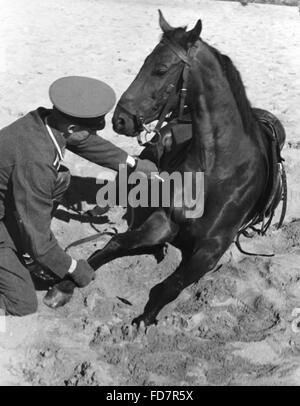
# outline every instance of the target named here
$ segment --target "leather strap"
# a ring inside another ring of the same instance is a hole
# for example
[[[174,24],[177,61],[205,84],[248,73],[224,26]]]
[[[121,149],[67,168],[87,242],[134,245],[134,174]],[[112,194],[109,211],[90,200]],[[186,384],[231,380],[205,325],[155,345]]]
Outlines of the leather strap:
[[[191,62],[188,54],[185,50],[185,49],[176,44],[176,45],[166,38],[165,37],[162,41],[162,43],[165,43],[181,60],[186,64],[190,66]]]

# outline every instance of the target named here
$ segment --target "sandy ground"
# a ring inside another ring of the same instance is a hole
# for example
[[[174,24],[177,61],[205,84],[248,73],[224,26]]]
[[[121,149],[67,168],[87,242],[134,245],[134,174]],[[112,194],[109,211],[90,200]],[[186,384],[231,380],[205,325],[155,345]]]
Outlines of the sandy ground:
[[[97,77],[111,83],[119,97],[135,76],[145,57],[159,40],[157,8],[161,8],[172,25],[194,25],[198,17],[203,19],[203,38],[231,57],[241,73],[253,105],[269,109],[281,119],[287,131],[287,142],[284,152],[288,177],[289,193],[288,211],[285,225],[281,231],[270,230],[268,236],[244,242],[245,249],[277,254],[272,258],[246,257],[232,247],[222,260],[223,267],[183,292],[180,297],[161,312],[159,325],[137,335],[129,326],[130,320],[142,311],[151,287],[172,272],[179,260],[179,253],[170,246],[165,258],[158,265],[154,258],[145,256],[116,260],[100,269],[95,282],[85,289],[78,290],[69,304],[54,312],[42,304],[43,292],[39,292],[39,313],[22,319],[6,318],[7,333],[0,333],[0,384],[33,385],[241,385],[300,385],[300,334],[297,330],[297,310],[300,306],[300,162],[297,149],[300,145],[300,78],[299,73],[300,51],[300,15],[297,8],[253,4],[243,7],[238,3],[205,1],[133,1],[53,0],[46,2],[35,0],[0,0],[0,101],[0,127],[4,126],[39,105],[50,106],[46,92],[51,82],[60,76],[76,74]],[[114,227],[122,231],[126,226],[122,219],[123,209],[114,208],[93,228],[74,212],[61,207],[59,219],[53,220],[53,229],[64,248],[74,240]],[[69,153],[65,161],[75,176],[96,177],[102,169]],[[103,135],[130,152],[139,152],[136,142],[114,134],[109,122]],[[85,257],[105,243],[107,237],[70,250],[75,258]],[[77,184],[77,193],[71,199],[75,202],[81,199],[83,210],[93,206],[95,196],[86,196]]]

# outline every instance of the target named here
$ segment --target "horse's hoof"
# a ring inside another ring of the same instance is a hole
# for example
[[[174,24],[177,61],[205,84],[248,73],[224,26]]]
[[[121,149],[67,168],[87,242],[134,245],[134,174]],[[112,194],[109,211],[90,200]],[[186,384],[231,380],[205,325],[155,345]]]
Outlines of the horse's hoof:
[[[70,293],[64,292],[60,290],[55,286],[53,288],[49,289],[43,300],[44,304],[49,307],[52,308],[57,308],[63,306],[68,303],[71,299],[73,295],[73,292]]]
[[[145,332],[147,327],[148,327],[153,324],[157,325],[157,321],[158,320],[154,319],[153,320],[142,315],[137,317],[132,321],[132,325],[135,325],[138,331],[141,332]]]

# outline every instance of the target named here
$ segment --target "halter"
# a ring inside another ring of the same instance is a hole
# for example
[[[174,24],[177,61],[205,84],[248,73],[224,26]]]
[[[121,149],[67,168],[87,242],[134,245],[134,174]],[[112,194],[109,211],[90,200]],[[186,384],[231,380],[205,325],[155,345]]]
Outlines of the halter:
[[[158,140],[155,142],[150,141],[146,144],[154,145],[158,143],[161,139],[161,135],[160,130],[164,121],[165,121],[166,117],[170,112],[170,109],[173,104],[175,99],[179,96],[179,109],[178,120],[181,121],[183,120],[184,109],[187,93],[187,85],[188,79],[192,58],[190,54],[193,46],[188,49],[188,52],[182,47],[166,38],[164,38],[160,43],[167,45],[178,58],[183,62],[183,66],[176,78],[175,84],[171,84],[167,85],[167,89],[170,89],[165,91],[168,95],[164,106],[162,109],[155,127],[154,130],[149,130],[144,123],[144,119],[142,115],[132,113],[129,109],[120,104],[119,103],[119,107],[129,115],[135,122],[138,128],[143,128],[148,134],[152,132],[158,135]],[[177,85],[182,77],[182,85],[180,90],[176,91]]]
[[[154,131],[158,133],[159,132],[172,104],[174,98],[179,95],[179,112],[178,119],[182,120],[183,116],[185,103],[187,94],[187,85],[189,72],[192,60],[190,55],[192,47],[185,51],[185,49],[178,45],[165,38],[162,41],[162,43],[166,44],[179,59],[184,63],[183,68],[179,75],[177,79],[179,81],[181,75],[182,79],[182,86],[180,90],[176,93],[176,85],[173,85],[172,93],[169,96],[163,109],[161,113],[157,124]]]

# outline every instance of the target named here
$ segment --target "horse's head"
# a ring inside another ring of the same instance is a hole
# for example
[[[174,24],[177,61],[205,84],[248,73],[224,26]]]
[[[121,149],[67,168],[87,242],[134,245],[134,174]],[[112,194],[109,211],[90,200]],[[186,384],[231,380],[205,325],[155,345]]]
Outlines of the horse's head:
[[[135,79],[122,96],[115,110],[113,118],[113,127],[116,132],[130,136],[136,136],[143,129],[143,125],[158,119],[168,100],[168,113],[176,108],[179,98],[180,87],[183,82],[182,74],[184,66],[189,63],[188,51],[198,39],[202,28],[201,20],[199,20],[193,29],[187,32],[186,27],[173,28],[169,25],[159,9],[159,23],[163,33],[162,38],[160,42],[146,59],[140,71]],[[170,103],[169,97],[172,93],[172,99]]]

